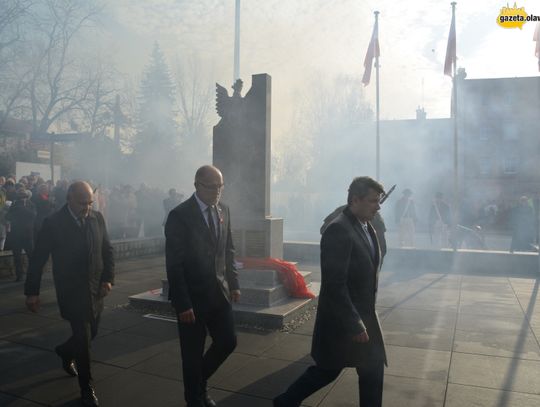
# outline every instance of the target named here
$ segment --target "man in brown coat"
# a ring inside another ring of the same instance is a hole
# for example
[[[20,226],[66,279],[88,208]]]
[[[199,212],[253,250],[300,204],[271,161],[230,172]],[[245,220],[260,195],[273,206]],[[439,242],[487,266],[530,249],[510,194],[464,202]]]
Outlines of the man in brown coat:
[[[39,308],[40,283],[43,269],[50,255],[52,256],[53,272],[58,303],[61,316],[71,324],[72,336],[64,343],[56,347],[55,351],[62,360],[64,370],[71,376],[78,376],[81,393],[81,401],[84,406],[99,406],[94,390],[90,362],[90,342],[96,336],[101,312],[103,308],[103,299],[111,290],[114,279],[114,270],[113,249],[109,241],[103,217],[100,213],[92,210],[93,190],[87,182],[75,182],[68,188],[67,203],[58,211],[44,220],[43,225],[38,235],[34,252],[30,260],[25,287],[26,305],[33,312],[37,312]]]
[[[322,235],[321,244],[321,287],[313,338],[311,354],[316,364],[308,368],[285,392],[274,399],[274,407],[297,407],[307,397],[336,379],[344,367],[356,367],[359,379],[360,407],[380,407],[382,403],[383,378],[386,355],[382,333],[375,307],[381,256],[378,240],[374,228],[370,223],[380,208],[379,203],[381,195],[384,191],[382,185],[368,177],[358,177],[353,180],[349,187],[347,208],[330,223]]]

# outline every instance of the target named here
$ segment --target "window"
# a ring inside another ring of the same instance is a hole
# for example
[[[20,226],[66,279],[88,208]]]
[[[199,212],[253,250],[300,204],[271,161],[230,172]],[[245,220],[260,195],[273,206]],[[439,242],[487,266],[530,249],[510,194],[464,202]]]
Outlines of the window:
[[[512,156],[508,156],[504,157],[503,162],[503,170],[504,174],[516,174],[518,171],[519,160],[517,156],[515,155],[510,155]]]

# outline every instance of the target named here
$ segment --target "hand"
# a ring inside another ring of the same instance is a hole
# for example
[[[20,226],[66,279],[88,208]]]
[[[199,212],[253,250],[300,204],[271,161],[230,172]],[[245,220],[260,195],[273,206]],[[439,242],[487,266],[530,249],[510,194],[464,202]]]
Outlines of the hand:
[[[37,295],[30,295],[26,297],[26,307],[32,312],[37,313],[39,308],[40,302],[39,296]]]
[[[196,320],[194,312],[192,308],[180,313],[179,312],[178,317],[179,321],[183,323],[188,323],[190,324],[195,323]]]
[[[108,295],[112,288],[112,284],[109,282],[104,282],[101,284],[101,288],[100,293],[102,297],[104,297]]]
[[[235,303],[239,302],[241,294],[240,290],[232,290],[231,293],[231,301]]]
[[[369,341],[369,337],[367,331],[365,331],[360,334],[354,335],[353,336],[353,342],[360,343],[366,343]]]

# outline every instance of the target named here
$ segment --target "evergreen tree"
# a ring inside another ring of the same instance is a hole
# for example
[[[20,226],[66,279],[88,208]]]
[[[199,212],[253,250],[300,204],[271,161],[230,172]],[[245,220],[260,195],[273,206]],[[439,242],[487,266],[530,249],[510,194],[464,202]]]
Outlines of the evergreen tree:
[[[134,182],[155,182],[155,179],[172,172],[171,163],[178,162],[178,145],[180,140],[174,113],[174,87],[164,55],[156,42],[148,65],[144,72],[140,87],[139,106],[136,122],[137,132],[134,138],[131,173]]]
[[[165,58],[158,44],[155,42],[150,62],[145,71],[141,84],[139,102],[138,127],[137,142],[135,146],[135,151],[142,149],[147,152],[148,147],[153,145],[163,147],[173,148],[178,142],[176,124],[174,118],[173,107],[175,102],[174,93],[174,87]]]

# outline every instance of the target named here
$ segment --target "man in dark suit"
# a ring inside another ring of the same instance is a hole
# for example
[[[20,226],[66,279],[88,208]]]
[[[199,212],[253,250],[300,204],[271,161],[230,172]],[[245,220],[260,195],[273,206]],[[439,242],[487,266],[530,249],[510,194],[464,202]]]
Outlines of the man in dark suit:
[[[81,401],[84,406],[98,406],[99,403],[94,391],[90,364],[90,342],[96,336],[101,312],[103,308],[103,299],[111,290],[114,279],[114,270],[113,249],[109,241],[103,217],[100,213],[92,210],[93,190],[87,182],[75,182],[68,188],[67,203],[57,212],[45,219],[38,235],[36,245],[29,266],[25,287],[26,305],[33,312],[37,312],[39,307],[39,296],[42,271],[50,255],[52,255],[54,281],[61,316],[71,324],[72,336],[64,343],[56,347],[55,351],[61,357],[64,370],[72,376],[78,376],[81,393]]]
[[[223,176],[218,168],[207,165],[198,169],[195,176],[195,193],[169,213],[165,226],[166,244],[166,266],[169,285],[169,297],[177,315],[183,369],[184,397],[189,407],[207,407],[216,405],[207,392],[207,380],[236,348],[236,339],[231,302],[238,302],[240,295],[237,274],[234,264],[234,249],[231,234],[229,208],[219,201],[223,185]],[[213,340],[211,346],[204,352],[207,331]]]
[[[322,235],[321,244],[321,271],[322,275],[320,295],[313,337],[311,354],[316,364],[308,368],[285,392],[274,399],[274,407],[298,407],[304,399],[337,378],[344,367],[355,367],[358,374],[361,407],[380,407],[382,403],[383,378],[386,355],[382,333],[375,306],[381,256],[377,235],[370,222],[375,216],[380,208],[379,203],[381,195],[384,191],[382,185],[368,177],[358,177],[353,180],[349,187],[347,208],[330,223]]]

